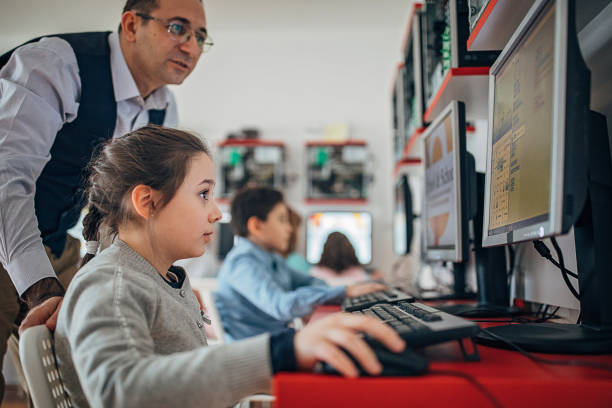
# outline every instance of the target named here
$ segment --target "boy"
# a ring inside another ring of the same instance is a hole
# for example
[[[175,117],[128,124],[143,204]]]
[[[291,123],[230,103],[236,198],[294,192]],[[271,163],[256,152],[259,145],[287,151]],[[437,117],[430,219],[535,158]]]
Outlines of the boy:
[[[302,274],[289,268],[280,254],[285,252],[288,246],[292,229],[287,208],[281,192],[270,188],[258,187],[240,191],[234,198],[231,205],[232,227],[238,237],[234,246],[227,256],[220,270],[218,278],[219,286],[215,296],[216,303],[226,334],[226,340],[230,342],[236,340],[286,328],[294,318],[309,315],[317,305],[333,301],[340,301],[346,296],[354,296],[385,289],[384,285],[377,283],[367,283],[331,288],[321,280]]]

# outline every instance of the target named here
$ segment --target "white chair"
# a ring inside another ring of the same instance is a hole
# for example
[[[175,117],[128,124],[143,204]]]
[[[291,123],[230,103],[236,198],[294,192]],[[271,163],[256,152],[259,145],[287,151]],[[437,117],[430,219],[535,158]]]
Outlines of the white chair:
[[[217,278],[192,278],[190,281],[193,288],[199,291],[207,314],[211,321],[211,327],[215,337],[209,337],[208,340],[209,345],[222,344],[224,343],[225,332],[214,300],[214,292],[218,286]]]
[[[19,343],[19,353],[23,369],[33,403],[36,408],[67,408],[72,407],[72,405],[59,374],[54,351],[54,341],[51,333],[44,324],[26,329],[21,335]]]

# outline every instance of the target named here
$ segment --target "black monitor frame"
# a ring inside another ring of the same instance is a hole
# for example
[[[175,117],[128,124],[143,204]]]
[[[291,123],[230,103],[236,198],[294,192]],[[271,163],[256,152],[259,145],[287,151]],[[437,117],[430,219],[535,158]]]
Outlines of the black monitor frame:
[[[491,69],[492,78],[532,27],[538,16],[554,4],[555,8],[555,52],[553,138],[551,176],[550,223],[539,227],[536,236],[520,231],[509,231],[494,237],[489,236],[489,191],[486,196],[483,230],[483,246],[500,245],[566,233],[574,226],[579,281],[581,324],[558,324],[554,323],[501,326],[489,329],[497,338],[484,333],[479,334],[478,339],[483,344],[508,348],[509,346],[503,339],[530,351],[560,353],[612,353],[612,297],[608,294],[612,286],[612,275],[609,271],[612,223],[612,181],[610,177],[612,170],[605,117],[589,110],[590,73],[581,55],[575,25],[575,0],[537,0]],[[494,83],[490,81],[489,118],[491,124],[493,108],[492,87]],[[487,163],[490,164],[491,144],[491,131],[489,131],[487,147]],[[491,168],[487,165],[487,188],[489,189]]]
[[[405,221],[404,225],[393,225],[393,228],[401,228],[405,230],[405,247],[398,251],[395,233],[393,235],[394,242],[393,243],[394,252],[398,255],[405,255],[410,254],[413,237],[414,229],[413,225],[414,221],[413,203],[412,194],[407,174],[402,174],[398,179],[395,186],[394,215],[397,210],[398,202],[398,197],[400,197],[404,207],[400,209],[405,214]]]
[[[410,38],[408,38],[404,52],[404,76],[403,83],[404,105],[404,135],[406,144],[415,131],[423,126],[423,118],[426,107],[425,108],[423,81],[423,72],[422,61],[423,53],[422,49],[421,28],[422,12],[416,9],[411,22]],[[412,86],[412,92],[408,92],[408,86]],[[409,101],[408,97],[411,93],[413,98]]]

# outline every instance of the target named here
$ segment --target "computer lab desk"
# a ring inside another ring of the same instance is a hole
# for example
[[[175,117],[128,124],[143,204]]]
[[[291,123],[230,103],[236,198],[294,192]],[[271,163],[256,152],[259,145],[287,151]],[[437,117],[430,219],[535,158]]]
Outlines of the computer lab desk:
[[[457,341],[427,347],[424,352],[430,361],[429,374],[413,377],[387,377],[348,379],[335,376],[297,373],[284,373],[276,375],[273,382],[276,408],[329,407],[498,407],[568,407],[575,408],[598,407],[612,407],[612,371],[588,367],[552,365],[535,362],[517,352],[477,345],[480,356],[480,362],[465,362]],[[598,356],[572,356],[537,354],[542,357],[558,360],[570,360],[593,361],[612,365],[612,355]],[[338,306],[324,306],[315,311],[315,318],[339,310]]]

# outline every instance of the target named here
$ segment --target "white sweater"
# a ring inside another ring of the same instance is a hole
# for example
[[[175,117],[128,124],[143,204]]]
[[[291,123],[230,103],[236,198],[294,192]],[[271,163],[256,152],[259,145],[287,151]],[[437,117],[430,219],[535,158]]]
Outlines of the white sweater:
[[[271,367],[268,335],[262,335],[225,346],[207,347],[203,323],[198,304],[187,278],[179,289],[172,288],[148,262],[118,238],[115,243],[98,255],[79,271],[69,286],[60,311],[55,337],[56,352],[60,373],[75,407],[117,407],[226,407],[251,394],[271,391]]]

